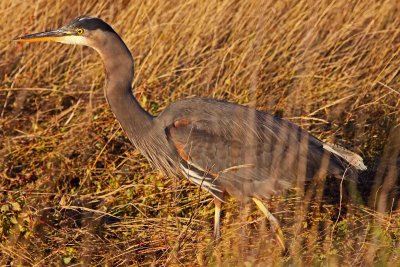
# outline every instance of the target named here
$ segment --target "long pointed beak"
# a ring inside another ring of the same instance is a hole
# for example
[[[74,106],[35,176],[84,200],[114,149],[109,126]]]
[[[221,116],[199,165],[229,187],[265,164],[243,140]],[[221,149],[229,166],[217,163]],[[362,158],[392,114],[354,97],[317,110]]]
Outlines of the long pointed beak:
[[[62,41],[64,37],[69,36],[73,33],[72,32],[62,29],[58,29],[56,30],[55,30],[44,32],[37,33],[24,36],[15,38],[14,40],[18,42],[32,42],[51,41],[60,42]]]

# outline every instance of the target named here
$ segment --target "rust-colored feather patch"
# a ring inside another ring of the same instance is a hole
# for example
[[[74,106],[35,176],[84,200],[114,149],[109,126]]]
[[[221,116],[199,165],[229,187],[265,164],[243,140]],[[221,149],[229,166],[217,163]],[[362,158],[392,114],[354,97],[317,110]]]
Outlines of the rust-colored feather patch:
[[[178,120],[174,122],[174,126],[177,128],[186,126],[192,123],[191,122],[189,119],[181,119],[179,120]]]
[[[175,146],[178,153],[183,160],[188,161],[190,160],[190,156],[186,154],[185,150],[184,152],[185,145],[178,143],[174,143]]]

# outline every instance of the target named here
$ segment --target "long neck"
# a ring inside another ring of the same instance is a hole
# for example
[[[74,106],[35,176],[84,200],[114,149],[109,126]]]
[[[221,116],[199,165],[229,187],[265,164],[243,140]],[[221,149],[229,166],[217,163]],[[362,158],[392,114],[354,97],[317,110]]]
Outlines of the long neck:
[[[136,143],[138,138],[147,132],[147,130],[151,127],[153,117],[144,110],[142,108],[133,95],[131,90],[131,86],[133,78],[134,68],[133,59],[129,50],[121,39],[117,35],[111,34],[107,40],[101,47],[101,49],[96,49],[102,57],[106,72],[105,96],[113,112],[130,139]]]

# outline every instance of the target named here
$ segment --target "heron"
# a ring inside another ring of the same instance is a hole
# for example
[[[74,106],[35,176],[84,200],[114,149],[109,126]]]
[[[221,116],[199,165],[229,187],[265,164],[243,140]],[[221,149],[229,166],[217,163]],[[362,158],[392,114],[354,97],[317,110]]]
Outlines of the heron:
[[[282,248],[286,247],[284,237],[278,221],[263,202],[276,194],[282,193],[307,181],[311,181],[322,175],[355,180],[358,171],[367,169],[362,159],[358,154],[339,146],[324,142],[293,123],[284,119],[259,110],[234,103],[209,98],[197,97],[182,99],[170,104],[157,116],[153,116],[144,110],[133,95],[132,86],[134,75],[134,61],[130,50],[114,29],[100,18],[88,16],[80,16],[61,28],[14,38],[19,42],[28,42],[51,41],[67,44],[73,44],[91,47],[100,54],[106,73],[104,91],[106,99],[113,113],[131,142],[147,159],[152,165],[166,175],[186,178],[208,192],[213,196],[215,205],[214,218],[214,238],[220,240],[220,228],[221,206],[228,194],[241,201],[253,201],[268,220],[277,241]]]

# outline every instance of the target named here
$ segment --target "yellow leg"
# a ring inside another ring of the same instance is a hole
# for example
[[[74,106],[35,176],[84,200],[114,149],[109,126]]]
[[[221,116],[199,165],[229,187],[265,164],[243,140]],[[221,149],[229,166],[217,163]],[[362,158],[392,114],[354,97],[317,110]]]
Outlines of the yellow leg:
[[[214,227],[214,239],[217,240],[220,238],[220,222],[221,210],[222,202],[219,200],[215,198],[214,200],[215,206]]]
[[[269,221],[270,223],[271,228],[273,231],[279,243],[283,250],[286,250],[285,241],[282,230],[280,228],[278,220],[274,217],[263,203],[259,200],[255,198],[252,198],[254,202],[255,202],[257,206],[264,214]]]

